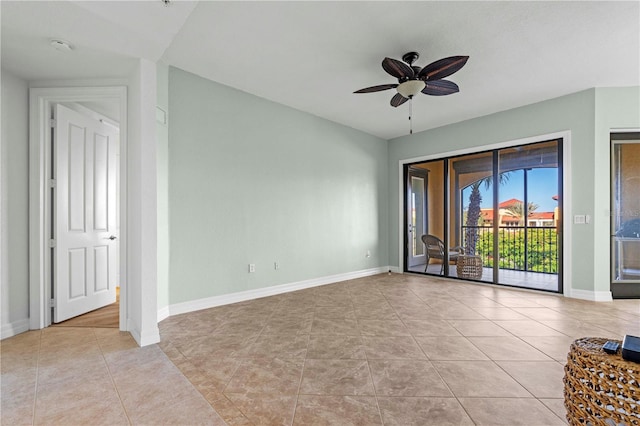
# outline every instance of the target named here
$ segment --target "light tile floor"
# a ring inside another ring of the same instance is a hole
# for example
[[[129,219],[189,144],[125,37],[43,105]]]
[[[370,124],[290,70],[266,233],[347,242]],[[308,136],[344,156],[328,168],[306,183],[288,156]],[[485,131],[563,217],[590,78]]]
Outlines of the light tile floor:
[[[595,303],[534,292],[411,275],[384,274],[172,317],[160,322],[162,344],[138,349],[130,336],[117,330],[62,328],[25,333],[2,341],[2,424],[206,424],[253,425],[500,425],[565,425],[562,389],[563,366],[570,343],[576,338],[589,336],[621,339],[626,334],[640,335],[640,300]]]
[[[2,402],[0,416],[2,425],[54,424],[63,425],[200,424],[222,425],[226,424],[205,399],[156,345],[139,348],[129,333],[124,333],[112,328],[91,328],[52,327],[39,331],[32,331],[1,341],[1,392]]]

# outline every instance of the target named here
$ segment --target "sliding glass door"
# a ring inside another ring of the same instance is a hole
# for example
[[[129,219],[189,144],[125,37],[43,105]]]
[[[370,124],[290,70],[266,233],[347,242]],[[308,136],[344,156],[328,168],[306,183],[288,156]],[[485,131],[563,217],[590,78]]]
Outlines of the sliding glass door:
[[[559,276],[561,239],[560,212],[561,192],[559,163],[560,151],[559,141],[545,142],[499,150],[499,176],[501,177],[498,188],[500,202],[497,207],[498,213],[501,218],[498,234],[499,279],[501,283],[545,290],[560,292]]]
[[[613,298],[640,298],[640,133],[621,133],[611,135],[612,148],[611,187],[611,263],[612,279],[611,289]]]
[[[405,271],[438,274],[444,270],[442,259],[433,250],[429,250],[424,241],[432,237],[442,239],[444,234],[444,161],[439,161],[426,162],[407,167],[406,180],[405,202],[406,220],[405,244],[406,250]]]
[[[424,233],[432,244],[425,240],[425,265],[411,265],[407,271],[558,292],[562,292],[561,269],[562,224],[561,220],[562,202],[561,139],[446,158],[410,166],[429,169],[429,180],[424,197],[427,203],[428,218]],[[421,240],[416,235],[413,241]]]
[[[408,214],[407,220],[408,224],[407,228],[408,252],[408,267],[414,267],[420,265],[424,265],[426,261],[425,252],[425,247],[422,242],[421,237],[426,231],[427,210],[426,189],[428,178],[428,170],[419,167],[409,168],[407,184],[408,188],[407,198],[408,206],[407,212]]]
[[[494,283],[494,275],[492,266],[494,257],[493,228],[494,217],[493,213],[494,199],[493,187],[494,183],[494,158],[493,151],[479,153],[455,157],[450,160],[450,187],[449,191],[451,211],[450,230],[453,246],[459,246],[461,254],[455,262],[456,267],[452,269],[450,276],[467,279],[472,279]]]

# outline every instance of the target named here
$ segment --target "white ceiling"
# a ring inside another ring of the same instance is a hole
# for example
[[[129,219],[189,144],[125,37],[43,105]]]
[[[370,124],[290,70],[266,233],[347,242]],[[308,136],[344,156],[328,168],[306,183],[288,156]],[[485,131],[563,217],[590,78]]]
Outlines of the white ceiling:
[[[241,90],[387,139],[407,134],[409,103],[394,109],[388,104],[394,90],[370,94],[352,94],[359,88],[396,81],[383,71],[380,64],[385,55],[397,59],[410,50],[421,54],[416,64],[422,66],[440,58],[456,55],[470,55],[467,65],[451,77],[461,88],[460,93],[444,97],[420,95],[413,102],[415,132],[556,97],[589,88],[640,85],[640,1],[508,2],[396,2],[264,2],[174,1],[166,8],[160,0],[116,2],[86,1],[12,2],[0,1],[2,25],[2,68],[29,80],[71,79],[125,76],[134,68],[137,57],[163,62]],[[50,38],[63,38],[75,46],[71,54],[54,50],[47,44]]]

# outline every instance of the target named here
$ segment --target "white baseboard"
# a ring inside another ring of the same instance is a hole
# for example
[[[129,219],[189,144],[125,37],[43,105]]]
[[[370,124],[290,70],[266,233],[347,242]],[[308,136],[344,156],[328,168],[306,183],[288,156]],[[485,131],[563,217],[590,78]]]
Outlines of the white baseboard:
[[[568,297],[579,299],[600,302],[609,302],[613,301],[611,291],[596,291],[577,289],[571,288]]]
[[[170,316],[169,306],[166,306],[158,310],[157,319],[158,322],[160,322]]]
[[[8,338],[27,331],[30,329],[29,324],[29,318],[20,320],[9,323],[2,324],[0,331],[0,340],[3,339]]]
[[[129,321],[128,326],[128,331],[132,336],[137,343],[141,347],[161,342],[160,341],[159,329],[156,324],[151,332],[141,333],[139,328],[134,325],[132,321]]]
[[[310,288],[343,281],[374,275],[386,272],[394,268],[385,266],[376,268],[334,275],[317,278],[296,282],[251,290],[211,297],[185,302],[174,304],[163,308],[158,311],[158,322],[171,316],[201,310],[224,305],[271,296]]]

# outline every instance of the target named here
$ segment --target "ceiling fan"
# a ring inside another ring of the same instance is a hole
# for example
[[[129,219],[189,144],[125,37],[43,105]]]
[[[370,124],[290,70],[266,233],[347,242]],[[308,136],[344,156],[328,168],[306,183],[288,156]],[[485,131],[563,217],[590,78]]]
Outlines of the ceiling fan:
[[[448,95],[458,92],[459,88],[457,84],[444,78],[460,70],[467,62],[469,56],[454,56],[441,59],[421,68],[412,64],[419,58],[418,52],[408,52],[402,56],[402,61],[386,57],[382,62],[383,69],[389,74],[398,79],[398,84],[386,84],[369,87],[358,90],[353,93],[371,93],[395,88],[397,92],[390,101],[391,106],[398,107],[420,92],[427,95],[438,96]]]

